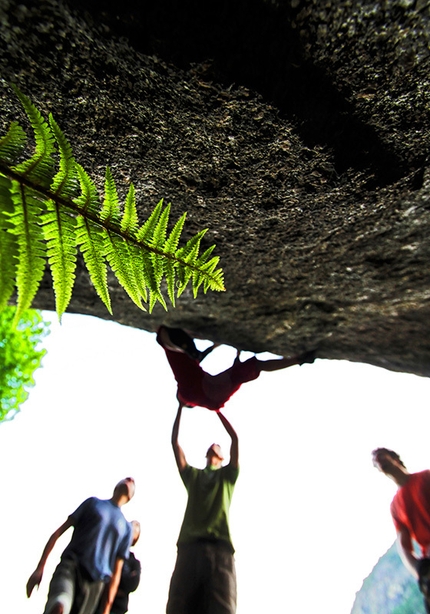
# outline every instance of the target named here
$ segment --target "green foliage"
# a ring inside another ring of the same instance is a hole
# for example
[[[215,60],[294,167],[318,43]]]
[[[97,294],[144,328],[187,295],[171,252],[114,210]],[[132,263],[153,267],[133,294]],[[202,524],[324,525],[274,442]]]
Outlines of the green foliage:
[[[165,280],[168,298],[173,306],[190,281],[195,298],[199,289],[224,291],[222,270],[218,268],[219,257],[212,257],[213,246],[199,255],[201,241],[207,229],[194,236],[182,247],[178,247],[186,216],[182,215],[168,234],[170,203],[166,207],[161,200],[145,223],[139,228],[133,184],[129,189],[123,208],[120,204],[115,182],[108,166],[102,203],[95,185],[83,168],[75,161],[70,144],[50,113],[47,122],[27,97],[12,85],[24,109],[34,133],[35,149],[32,156],[16,165],[16,160],[23,156],[26,140],[25,132],[17,122],[12,123],[7,133],[0,141],[0,310],[5,307],[16,289],[17,295],[17,319],[30,306],[39,287],[47,261],[51,271],[57,311],[60,319],[70,301],[74,284],[78,249],[82,254],[92,282],[99,296],[112,314],[107,278],[107,265],[133,301],[141,310],[147,302],[150,312],[158,301],[167,309],[161,286]]]
[[[19,410],[21,405],[28,396],[28,388],[34,385],[33,373],[39,367],[42,359],[46,352],[44,349],[38,349],[39,343],[48,332],[48,323],[44,321],[39,311],[31,309],[23,312],[16,326],[16,307],[6,307],[0,314],[0,421],[9,420],[13,418]]]

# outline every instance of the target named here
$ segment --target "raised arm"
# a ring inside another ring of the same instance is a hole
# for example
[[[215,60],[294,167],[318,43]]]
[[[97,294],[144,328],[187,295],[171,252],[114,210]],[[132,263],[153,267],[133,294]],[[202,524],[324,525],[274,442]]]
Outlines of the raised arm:
[[[239,465],[239,452],[238,437],[236,432],[230,423],[227,419],[221,412],[216,412],[223,425],[231,438],[230,459],[230,463],[233,467],[237,468]]]
[[[186,468],[187,464],[186,458],[183,450],[178,442],[179,429],[183,406],[180,402],[178,409],[175,421],[173,427],[171,441],[176,462],[179,472],[181,472]]]
[[[39,562],[36,569],[30,577],[26,586],[27,597],[30,597],[35,586],[39,586],[42,579],[44,568],[48,557],[60,536],[72,525],[72,520],[69,518],[53,533],[46,544]]]

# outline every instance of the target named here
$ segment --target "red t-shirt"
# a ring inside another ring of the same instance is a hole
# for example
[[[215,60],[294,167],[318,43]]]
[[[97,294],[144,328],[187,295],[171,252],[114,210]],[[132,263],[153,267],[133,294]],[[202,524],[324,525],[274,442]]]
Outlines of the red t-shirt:
[[[403,527],[407,528],[411,536],[419,545],[425,556],[427,548],[430,546],[430,470],[426,470],[421,472],[411,474],[406,484],[399,488],[391,504],[391,512],[396,530],[399,531]]]

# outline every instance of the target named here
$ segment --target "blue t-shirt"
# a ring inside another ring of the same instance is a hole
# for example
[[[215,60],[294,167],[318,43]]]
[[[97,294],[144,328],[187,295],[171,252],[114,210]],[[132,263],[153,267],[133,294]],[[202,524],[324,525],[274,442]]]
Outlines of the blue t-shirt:
[[[91,497],[83,502],[69,517],[72,521],[74,529],[71,541],[64,551],[62,557],[67,558],[71,557],[77,559],[80,565],[87,571],[94,581],[102,580],[107,581],[112,575],[116,558],[127,559],[132,538],[132,529],[131,524],[127,522],[120,508],[110,500],[101,500],[95,497]]]

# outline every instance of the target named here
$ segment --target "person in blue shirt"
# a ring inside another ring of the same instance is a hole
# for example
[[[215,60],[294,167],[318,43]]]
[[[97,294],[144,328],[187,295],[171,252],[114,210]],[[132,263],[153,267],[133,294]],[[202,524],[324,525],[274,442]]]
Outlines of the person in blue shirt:
[[[87,498],[49,538],[36,569],[27,581],[27,596],[30,597],[34,587],[40,584],[47,559],[60,536],[70,527],[74,528],[71,541],[62,553],[61,560],[52,577],[44,614],[93,614],[106,584],[109,584],[103,609],[103,614],[109,614],[119,583],[124,561],[128,557],[132,536],[132,528],[123,515],[121,507],[133,497],[135,490],[134,478],[127,477],[116,484],[111,499],[103,500],[93,497]]]

